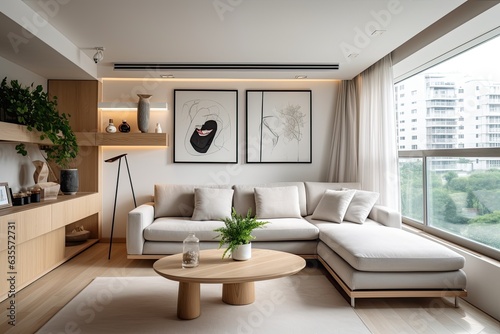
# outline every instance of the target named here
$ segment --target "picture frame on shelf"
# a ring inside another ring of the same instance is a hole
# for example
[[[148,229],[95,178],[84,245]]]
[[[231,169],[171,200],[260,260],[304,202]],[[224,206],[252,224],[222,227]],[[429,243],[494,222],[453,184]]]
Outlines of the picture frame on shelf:
[[[238,163],[238,90],[207,90],[185,89],[174,89],[174,143],[173,147],[174,163]]]
[[[12,199],[8,184],[7,182],[0,182],[0,209],[6,208],[12,206]]]
[[[246,97],[246,163],[312,163],[312,90],[246,90]]]

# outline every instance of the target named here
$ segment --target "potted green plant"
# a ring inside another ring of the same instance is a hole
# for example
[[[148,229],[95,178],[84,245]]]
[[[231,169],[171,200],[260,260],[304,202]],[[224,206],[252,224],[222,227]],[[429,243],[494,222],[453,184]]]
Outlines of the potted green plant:
[[[251,209],[248,210],[246,217],[238,214],[234,208],[232,208],[231,218],[227,217],[220,220],[224,221],[225,226],[213,230],[220,233],[216,238],[220,238],[219,249],[226,244],[227,247],[222,256],[223,259],[229,251],[233,260],[248,260],[251,256],[251,240],[256,238],[252,235],[253,229],[260,228],[269,223],[264,221],[259,221],[254,217],[251,216]]]
[[[59,113],[57,106],[57,97],[51,99],[40,84],[34,88],[32,83],[30,86],[24,87],[16,80],[11,80],[9,85],[5,77],[0,84],[0,107],[4,116],[8,119],[15,119],[18,124],[25,125],[28,131],[36,131],[40,132],[40,140],[49,139],[53,144],[44,148],[47,161],[52,161],[61,168],[61,174],[69,174],[72,180],[78,180],[77,169],[68,169],[70,163],[76,158],[79,149],[76,137],[70,125],[69,119],[70,115],[63,113]],[[25,157],[27,153],[24,143],[20,143],[16,147],[17,152]],[[62,191],[66,193],[63,187],[68,183],[64,180],[60,180]],[[68,173],[68,170],[73,171]]]

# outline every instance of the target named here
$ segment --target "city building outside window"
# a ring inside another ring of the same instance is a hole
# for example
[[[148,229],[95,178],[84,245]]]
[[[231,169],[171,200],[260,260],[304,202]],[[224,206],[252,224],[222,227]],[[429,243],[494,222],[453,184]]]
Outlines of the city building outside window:
[[[500,260],[500,69],[497,56],[500,52],[500,37],[497,36],[424,71],[396,83],[395,108],[399,133],[412,130],[412,137],[400,136],[398,145],[401,186],[401,205],[404,222],[420,228],[494,257]]]

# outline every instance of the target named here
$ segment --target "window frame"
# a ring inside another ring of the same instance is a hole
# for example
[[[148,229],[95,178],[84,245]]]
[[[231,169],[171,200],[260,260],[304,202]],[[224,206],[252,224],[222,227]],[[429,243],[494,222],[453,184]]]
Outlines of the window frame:
[[[432,157],[454,157],[475,158],[479,157],[494,158],[500,157],[500,148],[469,148],[421,150],[398,150],[398,158],[418,158],[422,159],[423,209],[423,222],[419,222],[411,219],[410,217],[402,216],[402,222],[412,227],[451,242],[500,261],[500,251],[494,248],[456,234],[439,229],[429,225],[428,219],[427,176],[427,158]]]

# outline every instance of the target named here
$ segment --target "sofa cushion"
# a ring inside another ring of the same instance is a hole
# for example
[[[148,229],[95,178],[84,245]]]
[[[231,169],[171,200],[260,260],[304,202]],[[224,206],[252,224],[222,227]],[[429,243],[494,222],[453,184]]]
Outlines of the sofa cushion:
[[[146,241],[182,242],[187,236],[189,232],[194,232],[201,242],[206,241],[216,242],[220,239],[217,237],[219,233],[212,230],[224,226],[224,222],[216,220],[209,220],[201,222],[197,221],[193,221],[187,217],[164,217],[157,219],[151,224],[144,229],[144,237]],[[269,219],[267,224],[262,228],[254,229],[252,233],[256,238],[255,241],[261,241],[265,242],[274,241],[290,241],[317,240],[319,235],[319,229],[302,218],[284,218],[280,219]]]
[[[318,239],[319,233],[319,229],[302,218],[281,218],[277,219],[265,219],[268,223],[263,228],[253,229],[252,235],[256,237],[255,241],[290,241],[313,240]]]
[[[233,185],[234,192],[233,201],[233,205],[238,214],[246,215],[249,209],[251,209],[252,215],[255,215],[256,211],[255,197],[254,192],[255,187],[274,187],[295,186],[298,188],[299,196],[299,201],[301,216],[306,216],[307,212],[306,207],[306,196],[305,187],[303,182],[278,182],[274,183],[269,183],[246,185]]]
[[[223,188],[230,189],[230,186],[226,185],[197,185],[175,184],[156,184],[154,188],[155,218],[164,217],[191,217],[194,209],[194,188]]]
[[[351,201],[353,197],[356,192],[356,190],[339,191],[327,189],[321,199],[317,206],[312,215],[312,219],[316,219],[333,222],[340,223],[342,222],[347,211]]]
[[[304,217],[308,222],[316,226],[320,229],[326,229],[330,226],[334,226],[338,224],[332,224],[331,222],[322,220],[314,219],[313,220],[312,216],[308,216]],[[367,218],[364,223],[364,225],[380,226],[384,226],[384,225],[377,221]],[[355,223],[349,222],[345,220],[344,219],[341,223],[341,224],[348,225],[353,225],[357,223]]]
[[[311,182],[309,181],[304,183],[307,202],[307,214],[303,214],[303,216],[312,215],[317,206],[321,199],[324,193],[327,189],[336,190],[341,190],[342,188],[359,189],[361,184],[357,183],[344,183],[322,182]]]
[[[144,237],[146,241],[164,241],[168,242],[172,241],[177,242],[182,242],[187,237],[189,232],[194,232],[200,241],[218,241],[215,239],[219,234],[213,230],[224,226],[224,222],[220,221],[220,220],[194,221],[189,217],[161,217],[163,218],[158,218],[151,224],[144,229]]]
[[[354,195],[347,209],[344,219],[348,221],[361,224],[364,223],[370,212],[377,201],[379,197],[379,193],[361,190],[356,190]]]
[[[321,259],[328,264],[348,287],[353,290],[388,290],[409,289],[413,290],[422,289],[446,289],[465,289],[467,281],[465,271],[461,270],[426,272],[381,272],[359,271],[354,269],[327,246],[320,241],[317,247],[317,252]]]
[[[256,207],[255,217],[265,219],[272,218],[301,218],[299,202],[298,188],[295,186],[288,186],[286,187],[256,187],[254,191]]]
[[[231,189],[203,188],[195,188],[194,193],[194,211],[191,219],[200,221],[211,220],[219,220],[223,218],[231,217],[233,190]]]
[[[377,226],[370,226],[355,224],[329,224],[330,226],[324,228],[320,227],[320,240],[322,241],[354,268],[361,271],[387,272],[402,271],[448,271],[460,269],[465,265],[463,256],[440,244],[420,236],[400,229]]]

